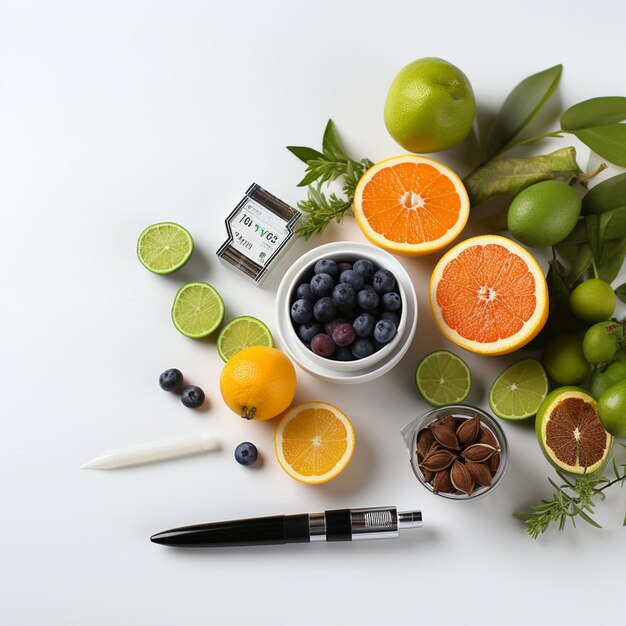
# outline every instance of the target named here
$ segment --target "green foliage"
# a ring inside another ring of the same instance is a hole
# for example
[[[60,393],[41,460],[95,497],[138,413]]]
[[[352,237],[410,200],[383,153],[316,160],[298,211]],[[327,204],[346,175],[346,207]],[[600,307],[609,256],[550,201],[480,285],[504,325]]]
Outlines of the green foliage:
[[[329,120],[324,132],[321,152],[311,148],[299,146],[290,146],[286,148],[307,165],[304,177],[297,186],[307,186],[307,199],[299,202],[298,206],[306,216],[306,220],[295,232],[307,240],[314,235],[320,235],[328,224],[334,220],[340,223],[345,216],[351,214],[355,188],[362,175],[374,164],[368,159],[354,161],[347,154],[340,140],[333,122]],[[334,193],[324,193],[323,186],[341,179],[344,198]]]

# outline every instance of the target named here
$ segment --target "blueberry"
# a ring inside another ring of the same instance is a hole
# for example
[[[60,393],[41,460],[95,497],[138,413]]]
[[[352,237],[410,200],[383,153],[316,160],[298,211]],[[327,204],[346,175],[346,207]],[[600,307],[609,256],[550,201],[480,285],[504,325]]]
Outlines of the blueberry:
[[[315,274],[310,282],[310,285],[313,295],[319,298],[330,295],[335,285],[333,277],[326,273]]]
[[[356,317],[352,324],[355,332],[357,336],[362,337],[369,337],[373,333],[375,324],[375,320],[373,316],[367,313],[363,313]]]
[[[312,292],[311,287],[309,283],[303,283],[298,286],[296,293],[298,299],[305,299],[310,300],[314,302],[315,301],[315,297]]]
[[[336,315],[337,310],[330,297],[321,297],[315,304],[313,308],[313,314],[316,320],[322,323],[330,322]]]
[[[333,355],[333,359],[337,361],[350,361],[354,360],[354,356],[351,351],[350,347],[344,346],[337,346]]]
[[[258,458],[258,451],[255,445],[249,442],[243,442],[237,446],[234,453],[234,457],[237,462],[242,465],[247,466],[254,464]]]
[[[305,323],[311,320],[313,316],[313,303],[307,299],[298,299],[291,305],[291,317],[294,322],[299,323]]]
[[[324,329],[322,325],[316,322],[308,322],[299,326],[298,335],[302,342],[306,344],[310,344],[313,338],[318,334],[323,333]]]
[[[332,339],[337,346],[344,347],[350,345],[354,341],[356,336],[354,329],[351,324],[347,323],[343,323],[337,325],[332,334]]]
[[[182,391],[181,396],[181,400],[184,406],[191,408],[199,408],[203,404],[205,399],[205,395],[202,389],[197,386],[191,385],[185,387]]]
[[[358,305],[362,310],[366,311],[370,311],[374,309],[379,305],[380,299],[379,295],[375,291],[371,286],[367,285],[357,293],[357,297]]]
[[[376,324],[374,330],[374,338],[379,342],[383,344],[387,344],[393,339],[396,334],[397,330],[396,325],[392,321],[388,320],[384,320],[380,319]]]
[[[330,275],[332,278],[337,279],[339,275],[339,269],[337,264],[334,260],[330,259],[322,259],[315,264],[314,269],[315,274],[319,274],[324,273]]]
[[[337,318],[325,324],[324,329],[325,333],[332,337],[333,332],[336,327],[341,324],[346,322],[348,321],[342,318]]]
[[[360,359],[365,358],[369,356],[374,353],[374,347],[371,340],[366,338],[360,338],[355,340],[351,347],[352,354],[356,359]]]
[[[327,335],[323,333],[317,335],[312,339],[311,344],[311,350],[316,354],[320,356],[328,358],[332,356],[335,350],[335,344],[332,339]]]
[[[174,392],[179,390],[183,381],[183,376],[180,370],[175,368],[171,368],[162,373],[159,378],[159,385],[164,391]]]
[[[402,305],[402,301],[400,295],[395,292],[387,292],[382,297],[382,302],[383,308],[387,311],[396,311],[400,309]]]
[[[396,284],[395,278],[392,273],[384,269],[380,269],[373,274],[372,284],[377,293],[381,295],[385,293],[390,292],[395,288]]]
[[[332,301],[336,307],[343,311],[348,311],[356,306],[357,300],[356,292],[352,286],[346,283],[340,283],[333,289]]]
[[[359,259],[354,263],[353,268],[356,271],[362,274],[363,277],[366,282],[370,282],[375,272],[375,266],[373,262],[367,259]]]
[[[340,283],[346,283],[352,286],[355,291],[357,291],[362,288],[364,284],[364,280],[363,276],[359,272],[352,269],[353,270],[347,270],[341,273],[339,279]]]
[[[345,262],[343,262],[338,264],[339,273],[343,272],[344,271],[353,269],[353,267],[351,263]]]
[[[400,321],[400,316],[398,312],[386,311],[380,315],[380,319],[383,320],[388,320],[394,323],[397,329],[398,328]]]

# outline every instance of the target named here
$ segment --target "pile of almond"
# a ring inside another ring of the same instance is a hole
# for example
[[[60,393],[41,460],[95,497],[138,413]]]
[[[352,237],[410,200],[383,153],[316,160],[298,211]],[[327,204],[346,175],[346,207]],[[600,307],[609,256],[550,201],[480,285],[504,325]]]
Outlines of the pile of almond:
[[[418,433],[417,442],[418,464],[426,483],[431,484],[435,493],[454,493],[471,495],[477,486],[490,486],[500,463],[500,448],[497,440],[492,431],[482,424],[478,416],[471,418],[454,417],[450,414],[439,418]]]

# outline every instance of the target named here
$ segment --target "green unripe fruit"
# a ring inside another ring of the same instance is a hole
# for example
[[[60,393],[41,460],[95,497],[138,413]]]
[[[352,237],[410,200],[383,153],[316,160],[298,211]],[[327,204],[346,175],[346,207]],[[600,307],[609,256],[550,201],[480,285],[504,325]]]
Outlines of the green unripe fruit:
[[[578,318],[586,322],[593,323],[600,322],[606,320],[612,316],[615,310],[616,302],[616,297],[611,285],[600,279],[594,278],[586,281],[577,286],[571,293],[569,301],[570,308],[573,314]]]
[[[575,335],[558,335],[549,341],[542,352],[542,361],[550,378],[560,385],[577,385],[583,382],[589,373],[590,367],[583,354],[582,343]]]
[[[593,365],[603,365],[612,361],[620,347],[620,343],[623,338],[623,324],[618,322],[606,321],[595,324],[586,331],[583,340],[583,353],[586,360]]]
[[[537,183],[520,192],[513,200],[509,208],[507,222],[509,230],[513,236],[523,244],[534,247],[546,247],[554,245],[566,238],[573,230],[578,220],[581,209],[581,199],[574,189],[564,182],[555,180],[549,180]]]
[[[590,393],[597,401],[603,393],[611,387],[622,380],[626,380],[626,362],[615,360],[603,371],[597,369],[593,372],[590,383]]]
[[[598,415],[603,425],[607,431],[617,438],[626,438],[626,380],[622,380],[611,387],[603,393],[598,401]]]

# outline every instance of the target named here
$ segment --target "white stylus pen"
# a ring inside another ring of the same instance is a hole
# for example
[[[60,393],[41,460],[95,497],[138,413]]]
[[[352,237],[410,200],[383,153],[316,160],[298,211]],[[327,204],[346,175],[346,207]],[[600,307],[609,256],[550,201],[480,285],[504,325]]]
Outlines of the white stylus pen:
[[[198,454],[218,449],[220,447],[211,432],[205,432],[199,434],[145,443],[122,449],[111,451],[101,455],[80,467],[83,469],[113,469],[171,459]]]

